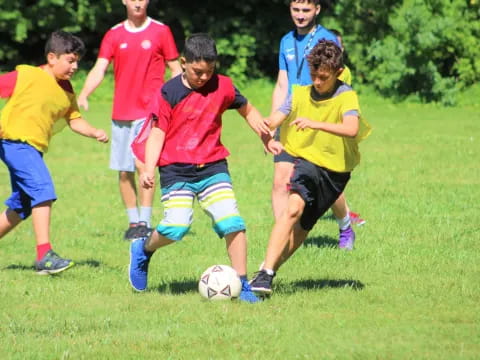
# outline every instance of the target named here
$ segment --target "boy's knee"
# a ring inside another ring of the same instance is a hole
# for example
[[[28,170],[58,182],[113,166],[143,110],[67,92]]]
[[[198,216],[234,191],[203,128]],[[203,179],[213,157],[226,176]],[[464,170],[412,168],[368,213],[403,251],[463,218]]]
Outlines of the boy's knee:
[[[175,226],[171,225],[159,224],[156,229],[157,232],[161,235],[171,240],[176,241],[181,241],[185,235],[189,232],[190,228],[190,226]]]
[[[222,220],[214,224],[214,230],[221,239],[227,235],[247,230],[243,218],[240,216],[233,216]]]

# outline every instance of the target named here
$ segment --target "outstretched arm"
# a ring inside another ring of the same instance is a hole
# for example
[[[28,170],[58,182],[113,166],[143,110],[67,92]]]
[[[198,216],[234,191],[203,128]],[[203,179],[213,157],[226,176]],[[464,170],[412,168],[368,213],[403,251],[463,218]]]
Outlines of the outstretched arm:
[[[80,118],[73,119],[68,122],[70,128],[75,132],[86,137],[95,138],[97,141],[105,143],[109,140],[108,136],[104,130],[95,128],[89,123],[84,119],[80,117]]]
[[[146,143],[145,154],[145,164],[143,172],[140,175],[140,184],[145,188],[152,188],[155,184],[155,169],[163,147],[165,138],[165,132],[161,129],[157,127],[153,127],[150,133]]]
[[[237,110],[242,117],[244,117],[248,124],[257,134],[257,135],[261,136],[261,134],[269,134],[269,127],[258,110],[249,102],[244,105]]]
[[[239,114],[244,117],[247,122],[252,129],[259,135],[265,148],[270,152],[274,154],[280,153],[282,149],[281,145],[277,142],[273,140],[267,121],[263,118],[259,111],[251,104],[248,101],[245,105],[238,109]]]
[[[88,97],[100,84],[103,80],[107,69],[109,64],[108,60],[104,58],[98,58],[94,66],[88,74],[83,87],[77,99],[78,105],[88,111],[89,104],[88,103]]]
[[[342,123],[338,123],[316,122],[306,118],[298,118],[291,122],[289,126],[297,126],[298,132],[307,128],[324,131],[336,135],[347,137],[354,137],[357,135],[359,128],[359,119],[357,115],[344,115]]]

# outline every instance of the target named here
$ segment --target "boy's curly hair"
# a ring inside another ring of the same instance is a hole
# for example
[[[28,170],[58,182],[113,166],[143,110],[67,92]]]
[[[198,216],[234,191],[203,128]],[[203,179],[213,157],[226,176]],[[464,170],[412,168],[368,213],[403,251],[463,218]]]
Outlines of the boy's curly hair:
[[[307,57],[308,62],[311,70],[317,71],[320,68],[330,69],[328,70],[336,71],[343,67],[343,56],[341,48],[332,41],[322,39],[314,46]]]

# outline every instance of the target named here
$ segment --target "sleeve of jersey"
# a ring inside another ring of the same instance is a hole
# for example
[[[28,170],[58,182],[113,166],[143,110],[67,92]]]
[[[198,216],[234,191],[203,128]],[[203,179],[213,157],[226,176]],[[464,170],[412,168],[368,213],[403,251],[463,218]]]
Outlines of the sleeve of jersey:
[[[0,98],[6,98],[10,97],[13,93],[16,83],[18,75],[18,71],[14,71],[1,75],[0,76]]]
[[[162,131],[166,132],[170,121],[172,112],[172,108],[169,102],[162,97],[164,96],[159,96],[158,101],[158,107],[156,111],[152,111],[153,114],[157,117],[157,121],[154,123],[154,127],[160,128]]]
[[[371,126],[361,114],[358,97],[355,91],[349,91],[342,94],[342,109],[341,107],[342,115],[350,111],[357,111],[359,115],[359,130],[357,135],[355,138],[357,142],[359,142],[365,139],[370,135],[371,131]]]
[[[171,31],[169,27],[165,25],[163,35],[163,44],[164,58],[168,61],[174,60],[178,58],[179,54],[176,45]]]
[[[105,35],[102,40],[99,51],[98,56],[98,58],[104,58],[108,60],[109,62],[112,60],[113,56],[113,37],[112,32],[110,29]]]

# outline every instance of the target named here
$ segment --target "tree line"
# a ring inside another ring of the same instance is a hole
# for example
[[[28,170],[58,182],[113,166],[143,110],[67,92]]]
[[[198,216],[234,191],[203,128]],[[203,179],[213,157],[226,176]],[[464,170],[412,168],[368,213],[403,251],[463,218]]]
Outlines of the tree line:
[[[346,52],[346,62],[352,70],[355,83],[368,84],[385,96],[401,99],[408,97],[414,97],[426,102],[434,101],[454,105],[456,93],[480,80],[480,0],[326,0],[321,2],[323,8],[318,20],[324,27],[338,29],[343,35]],[[241,82],[260,77],[274,78],[277,71],[278,44],[281,36],[292,29],[287,0],[205,1],[201,2],[186,0],[175,3],[163,0],[150,0],[149,15],[169,25],[181,52],[185,37],[194,32],[209,32],[216,40],[220,56],[219,69]],[[81,66],[87,69],[94,63],[102,35],[111,27],[125,18],[125,10],[120,0],[0,0],[0,67],[3,72],[20,63],[42,63],[45,39],[54,30],[61,29],[72,32],[81,37],[87,45],[87,51]]]

